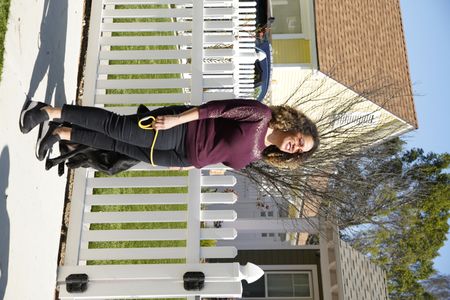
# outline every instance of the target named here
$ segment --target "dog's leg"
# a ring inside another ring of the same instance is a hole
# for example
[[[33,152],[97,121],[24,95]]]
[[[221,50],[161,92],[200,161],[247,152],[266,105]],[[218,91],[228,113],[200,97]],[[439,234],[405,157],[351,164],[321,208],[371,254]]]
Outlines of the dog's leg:
[[[63,163],[68,159],[76,155],[85,151],[85,150],[90,147],[83,145],[79,144],[81,145],[76,146],[75,150],[69,151],[69,145],[65,145],[64,142],[62,148],[60,148],[61,153],[64,153],[59,156],[54,158],[47,158],[45,165],[46,170],[50,169],[56,165]]]

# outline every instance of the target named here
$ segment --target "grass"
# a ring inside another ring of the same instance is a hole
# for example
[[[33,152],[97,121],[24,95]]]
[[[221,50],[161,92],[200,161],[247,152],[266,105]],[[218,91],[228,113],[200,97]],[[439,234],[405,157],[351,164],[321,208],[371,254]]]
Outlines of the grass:
[[[187,225],[186,222],[152,222],[150,223],[122,223],[90,224],[90,230],[123,230],[164,229],[185,229]],[[111,248],[142,248],[165,247],[186,247],[186,240],[178,240],[176,241],[126,241],[104,242],[90,242],[88,247],[92,249]],[[91,207],[91,212],[131,212],[154,211],[187,211],[187,205],[183,204],[169,205],[96,205]],[[92,191],[94,195],[117,194],[151,194],[178,193],[182,194],[187,193],[187,187],[151,188],[142,187],[144,188],[96,188]],[[185,259],[147,259],[145,260],[102,260],[88,261],[88,265],[109,264],[132,264],[177,263],[184,263]],[[188,171],[129,171],[120,173],[111,177],[142,177],[187,176]],[[105,174],[97,172],[94,177],[110,177]]]
[[[157,248],[172,247],[186,247],[186,240],[177,240],[175,241],[128,241],[90,242],[88,246],[91,249],[114,248]],[[187,225],[186,222],[152,222],[150,223],[122,223],[90,224],[90,230],[133,230],[156,229],[186,229]],[[187,211],[187,204],[159,204],[157,205],[96,205],[91,207],[91,212],[120,212],[165,211]],[[178,193],[183,194],[187,193],[187,187],[149,188],[96,188],[92,191],[94,195],[117,194],[149,194]],[[87,262],[88,265],[121,264],[153,264],[176,263],[185,263],[185,259],[146,259],[144,260],[92,260]],[[112,177],[140,177],[183,176],[188,176],[188,171],[171,171],[129,171],[118,174]],[[200,242],[202,247],[206,247],[215,246],[216,242],[211,240],[205,240]],[[97,172],[94,177],[108,177],[107,175]]]
[[[3,67],[3,62],[4,46],[5,36],[7,29],[7,24],[9,12],[10,2],[10,0],[0,0],[0,81]]]
[[[180,88],[166,88],[162,89],[107,89],[106,94],[142,94],[161,93],[165,94],[180,93],[184,91]],[[116,74],[108,75],[108,79],[177,79],[181,78],[181,74],[177,73],[171,74]],[[133,64],[176,64],[180,62],[176,59],[161,59],[153,60],[146,59],[142,60],[112,60],[108,63],[112,65]],[[111,51],[126,50],[176,50],[177,46],[162,46],[157,45],[153,46],[112,46]],[[173,36],[175,32],[167,31],[162,31],[158,32],[114,32],[112,36]],[[171,22],[171,18],[125,18],[121,19],[114,19],[114,23],[152,22]],[[165,8],[168,6],[162,5],[117,5],[116,9],[152,9]]]

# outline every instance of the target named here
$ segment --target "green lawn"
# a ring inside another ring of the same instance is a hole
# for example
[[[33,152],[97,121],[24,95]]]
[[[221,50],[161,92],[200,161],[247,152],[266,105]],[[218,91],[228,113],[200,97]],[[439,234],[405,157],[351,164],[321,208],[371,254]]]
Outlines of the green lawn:
[[[106,90],[106,94],[137,94],[160,93],[168,94],[171,93],[183,93],[182,89],[176,88],[169,89],[110,89]],[[176,73],[174,74],[131,74],[109,75],[107,79],[176,79],[181,78],[180,74]],[[112,60],[108,62],[112,65],[129,64],[175,64],[179,61],[175,59],[154,59],[152,60]],[[111,51],[118,50],[177,50],[176,46],[160,46],[157,45],[153,46],[112,46]],[[114,32],[111,36],[173,36],[174,32],[162,31],[160,32]],[[125,18],[121,19],[114,19],[114,23],[152,22],[171,22],[171,18]],[[164,5],[117,5],[116,8],[121,9],[154,9],[168,7]]]
[[[9,12],[10,0],[0,0],[0,79],[2,78],[1,77],[3,66],[4,42],[5,36],[7,29],[7,24]]]
[[[90,230],[120,230],[143,229],[182,229],[187,227],[185,222],[159,222],[157,223],[119,223],[97,224],[92,224]],[[156,247],[185,247],[187,241],[121,241],[117,242],[93,242],[89,243],[89,248],[133,248]],[[132,211],[174,211],[187,210],[187,205],[104,205],[100,206],[92,206],[91,212],[109,212]],[[176,187],[172,188],[98,188],[93,191],[94,194],[149,194],[175,193],[187,193],[187,187]],[[162,176],[187,176],[187,171],[126,171],[118,174],[112,177],[147,177]],[[185,259],[167,259],[163,260],[104,260],[88,261],[88,264],[142,264],[165,263],[184,263]],[[108,177],[107,175],[97,172],[95,177]]]
[[[186,222],[154,222],[150,223],[119,223],[97,224],[91,224],[90,230],[120,230],[143,229],[185,229],[187,225]],[[157,247],[186,247],[186,240],[178,241],[130,241],[108,242],[89,242],[89,248],[134,248]],[[187,210],[187,205],[172,205],[103,205],[92,206],[91,212],[109,212],[132,211],[183,211]],[[177,193],[184,194],[188,192],[187,187],[174,187],[170,188],[97,188],[92,192],[96,195],[115,194],[150,194]],[[88,265],[109,264],[142,264],[165,263],[184,263],[186,259],[165,259],[161,260],[102,260],[88,261]],[[188,176],[188,171],[126,171],[112,177],[142,177],[167,176]],[[206,240],[201,242],[201,246],[215,246],[215,241]],[[97,172],[95,177],[108,177],[107,175]]]

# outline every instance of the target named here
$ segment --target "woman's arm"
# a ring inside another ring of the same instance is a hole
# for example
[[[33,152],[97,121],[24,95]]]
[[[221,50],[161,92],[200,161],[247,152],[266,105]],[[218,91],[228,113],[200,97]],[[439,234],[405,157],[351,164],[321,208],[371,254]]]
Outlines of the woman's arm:
[[[233,100],[217,100],[208,102],[198,107],[199,109],[199,119],[214,118],[220,118],[231,119],[236,121],[247,122],[258,122],[264,119],[271,119],[271,111],[269,107],[255,100],[250,100],[237,99]]]
[[[154,127],[158,130],[162,130],[169,129],[178,125],[200,119],[199,118],[199,109],[196,107],[194,107],[177,115],[169,115],[157,116],[156,118]]]
[[[200,119],[215,118],[222,118],[231,119],[244,122],[258,122],[264,119],[271,119],[271,110],[265,105],[254,100],[245,100],[237,99],[235,100],[221,100],[211,101],[196,107],[190,109],[178,115],[169,115],[157,116],[155,124],[155,129],[160,130],[168,129],[178,125]]]

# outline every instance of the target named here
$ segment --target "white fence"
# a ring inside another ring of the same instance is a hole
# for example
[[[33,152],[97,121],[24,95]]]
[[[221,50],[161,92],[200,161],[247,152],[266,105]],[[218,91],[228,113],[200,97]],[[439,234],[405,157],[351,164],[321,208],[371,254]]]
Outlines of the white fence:
[[[93,170],[77,170],[75,174],[64,266],[58,269],[59,295],[61,299],[109,299],[169,297],[240,297],[242,292],[241,279],[255,280],[262,275],[259,267],[250,272],[251,266],[243,267],[236,263],[210,264],[204,263],[207,258],[232,258],[238,253],[234,247],[201,246],[200,241],[234,239],[237,232],[231,228],[201,228],[203,221],[218,221],[231,222],[236,219],[236,212],[229,210],[214,211],[205,209],[209,203],[234,203],[237,197],[231,193],[202,193],[202,188],[234,185],[236,180],[231,176],[208,176],[199,170],[191,170],[188,175],[178,174],[167,175],[165,168],[151,168],[145,164],[138,164],[132,171],[152,170],[151,177],[138,172],[131,177],[98,177]],[[148,105],[181,104],[188,103],[196,105],[211,99],[253,98],[255,1],[230,0],[92,0],[83,104],[101,106],[123,113],[131,113],[137,109],[130,104],[144,103]],[[66,290],[66,278],[71,274],[87,274],[89,278],[86,292],[70,293]],[[204,288],[196,291],[187,291],[183,285],[183,274],[193,271],[203,272],[205,276]],[[147,210],[154,205],[184,205],[185,209]],[[129,189],[124,193],[97,193],[103,189]],[[156,243],[146,247],[132,246],[134,241]],[[132,206],[139,209],[124,211],[105,208]],[[178,242],[177,246],[157,246],[160,241]],[[162,224],[159,229],[138,226],[139,224]],[[163,225],[173,223],[181,225],[173,229]],[[172,192],[154,191],[163,188],[176,189]],[[125,230],[124,224],[132,224],[135,228]],[[116,243],[128,243],[126,247],[121,247]],[[129,106],[109,106],[122,103]],[[106,225],[100,231],[99,224]]]

